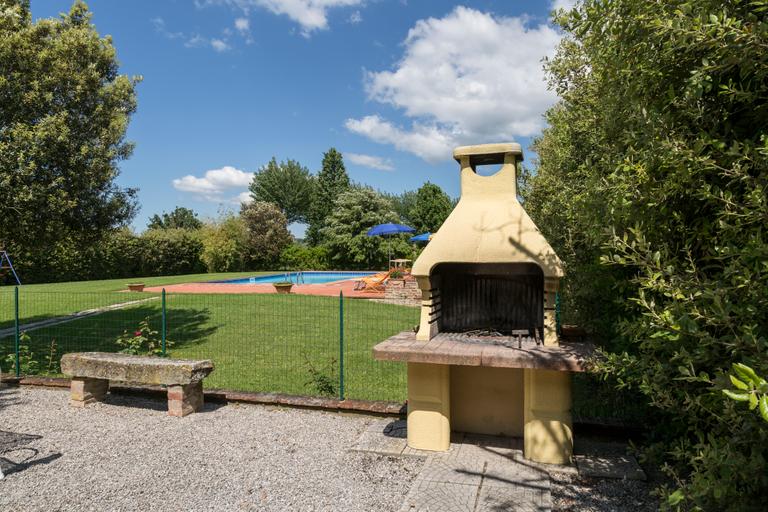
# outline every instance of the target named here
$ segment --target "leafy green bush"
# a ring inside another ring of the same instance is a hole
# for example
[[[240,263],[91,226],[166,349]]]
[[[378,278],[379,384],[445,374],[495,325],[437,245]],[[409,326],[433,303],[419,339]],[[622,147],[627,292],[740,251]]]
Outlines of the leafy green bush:
[[[122,348],[119,352],[134,355],[147,355],[164,356],[162,346],[162,339],[158,331],[151,328],[149,324],[149,317],[146,318],[140,322],[137,330],[130,332],[126,330],[116,340],[116,344]],[[166,348],[170,348],[173,344],[170,340],[166,340]]]
[[[661,443],[650,452],[660,454],[672,484],[661,488],[665,507],[693,510],[762,510],[768,490],[768,430],[763,420],[738,401],[726,399],[722,391],[735,384],[728,376],[733,364],[744,364],[760,375],[768,374],[768,245],[764,232],[768,221],[768,51],[767,3],[711,0],[654,2],[637,0],[585,1],[558,20],[566,34],[554,59],[547,63],[550,81],[562,100],[546,114],[549,126],[535,145],[540,160],[536,172],[525,177],[526,208],[564,261],[567,278],[563,283],[566,319],[588,325],[607,353],[598,368],[607,379],[642,395],[662,418],[653,424],[653,436]]]
[[[329,256],[328,251],[325,247],[319,246],[312,247],[301,244],[294,243],[283,250],[280,257],[280,267],[292,270],[325,270],[329,269]]]
[[[208,272],[225,272],[245,270],[249,234],[246,225],[241,218],[233,215],[227,215],[221,219],[207,224],[202,230],[203,250],[201,257],[206,266]]]
[[[21,375],[37,375],[40,369],[40,365],[30,347],[31,340],[29,336],[26,332],[21,332],[19,340],[19,367]],[[5,359],[5,365],[9,372],[16,372],[16,356],[15,351],[8,354]]]
[[[148,230],[139,237],[140,250],[139,275],[145,276],[162,275],[175,275],[205,272],[205,266],[201,258],[203,247],[202,238],[199,231],[177,228],[175,229],[162,229]]]

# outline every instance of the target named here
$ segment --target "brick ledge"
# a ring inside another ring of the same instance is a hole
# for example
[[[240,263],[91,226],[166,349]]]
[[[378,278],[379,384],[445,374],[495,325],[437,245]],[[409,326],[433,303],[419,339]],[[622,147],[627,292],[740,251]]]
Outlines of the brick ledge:
[[[341,400],[330,398],[291,395],[278,393],[258,392],[248,392],[219,389],[204,389],[205,400],[213,402],[235,402],[268,405],[275,405],[343,412],[355,412],[391,416],[400,416],[406,414],[406,407],[404,403],[397,402],[356,400],[351,399]],[[66,378],[44,377],[31,376],[18,378],[13,375],[0,375],[0,380],[3,384],[15,386],[31,386],[65,388],[70,387],[70,379]],[[165,397],[166,389],[160,386],[125,384],[116,383],[109,388],[121,394],[138,395],[147,395]]]

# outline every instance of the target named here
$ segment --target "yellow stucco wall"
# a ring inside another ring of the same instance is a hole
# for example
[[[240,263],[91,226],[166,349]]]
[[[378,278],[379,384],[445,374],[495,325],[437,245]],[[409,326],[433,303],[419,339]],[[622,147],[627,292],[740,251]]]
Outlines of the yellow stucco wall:
[[[524,423],[523,406],[523,369],[477,367],[471,366],[452,366],[450,372],[451,430],[490,435],[522,436]]]
[[[410,448],[437,451],[444,451],[450,448],[450,367],[446,365],[413,363],[408,363],[407,367],[408,381],[408,416],[407,441]]]
[[[567,464],[571,462],[573,446],[571,411],[571,373],[547,370],[524,369],[524,454],[526,458],[537,462],[557,464]]]

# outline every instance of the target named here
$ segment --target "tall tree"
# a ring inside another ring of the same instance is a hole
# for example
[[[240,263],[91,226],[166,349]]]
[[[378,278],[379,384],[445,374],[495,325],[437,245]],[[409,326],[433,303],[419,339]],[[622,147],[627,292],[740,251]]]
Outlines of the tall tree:
[[[589,276],[565,292],[584,290],[572,304],[603,319],[596,327],[606,355],[597,365],[604,375],[642,394],[660,417],[653,425],[653,435],[662,444],[650,453],[662,454],[670,480],[661,490],[668,509],[732,511],[764,510],[768,486],[768,428],[748,407],[758,408],[757,396],[737,389],[753,377],[741,366],[738,380],[727,377],[734,363],[748,365],[759,375],[768,375],[768,287],[768,129],[768,20],[765,2],[730,0],[665,1],[617,0],[584,0],[570,13],[557,17],[565,36],[554,59],[546,65],[561,102],[546,115],[550,125],[536,145],[541,162],[526,191],[526,208],[565,261],[567,276]],[[734,402],[724,396],[724,389],[745,402]]]
[[[309,244],[317,244],[320,240],[321,235],[320,231],[324,227],[326,218],[333,210],[334,203],[341,194],[350,189],[350,180],[345,168],[342,155],[335,148],[331,148],[324,154],[321,171],[317,174],[317,187],[312,204],[312,210],[306,237]]]
[[[157,214],[152,216],[148,224],[148,229],[189,229],[193,230],[200,229],[204,224],[199,220],[196,213],[192,210],[184,207],[176,207],[172,212],[168,213],[163,212],[161,216]]]
[[[0,198],[0,242],[13,252],[21,273],[33,272],[44,273],[47,267],[57,266],[53,255],[91,245],[114,227],[126,224],[135,214],[135,190],[120,187],[114,182],[119,173],[118,162],[130,156],[134,147],[124,139],[129,119],[136,107],[135,86],[140,79],[119,75],[115,49],[109,36],[101,38],[91,22],[91,15],[83,2],[76,0],[69,12],[57,19],[41,19],[33,22],[27,0],[0,0]]]
[[[415,201],[409,216],[413,227],[419,232],[436,232],[451,212],[453,205],[449,196],[437,185],[427,182],[417,190]]]
[[[381,193],[381,195],[390,201],[393,209],[400,218],[400,222],[409,225],[413,225],[411,214],[415,205],[417,196],[415,190],[409,190],[399,194]]]
[[[259,267],[264,268],[276,263],[282,251],[291,244],[293,238],[287,227],[287,218],[275,204],[266,202],[255,201],[247,205],[243,205],[241,209],[241,217],[247,227],[249,235],[248,240],[248,261]]]
[[[315,187],[313,178],[310,174],[308,169],[295,160],[288,159],[279,163],[273,157],[268,164],[256,172],[249,188],[254,201],[273,203],[283,212],[289,223],[296,222],[306,222],[310,214]]]
[[[366,233],[373,226],[382,223],[399,221],[397,214],[392,210],[390,202],[372,189],[368,188],[355,187],[341,194],[333,205],[333,210],[327,218],[326,226],[322,230],[321,235],[328,250],[332,267],[337,269],[346,268],[361,268],[368,269],[386,265],[388,252],[390,249],[393,255],[408,255],[411,250],[404,235],[385,238],[380,236],[369,237]]]

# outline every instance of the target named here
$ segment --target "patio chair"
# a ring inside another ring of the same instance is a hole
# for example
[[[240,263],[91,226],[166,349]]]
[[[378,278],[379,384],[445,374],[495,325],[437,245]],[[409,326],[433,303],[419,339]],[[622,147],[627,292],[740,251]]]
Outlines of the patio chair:
[[[371,276],[365,277],[357,280],[354,289],[356,291],[384,291],[384,286],[390,275],[390,272],[381,272]]]

